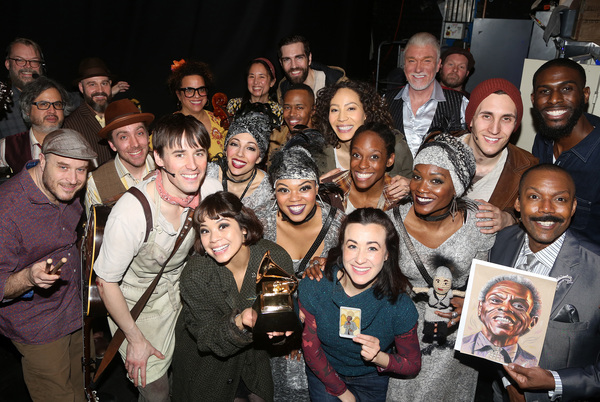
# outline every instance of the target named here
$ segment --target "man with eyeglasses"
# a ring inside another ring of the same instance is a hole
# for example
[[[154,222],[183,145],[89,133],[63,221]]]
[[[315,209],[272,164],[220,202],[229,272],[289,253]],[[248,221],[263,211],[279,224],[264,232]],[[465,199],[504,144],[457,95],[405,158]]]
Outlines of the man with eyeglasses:
[[[304,37],[300,35],[292,35],[282,39],[279,43],[278,50],[278,54],[279,60],[285,74],[285,78],[281,80],[277,90],[278,101],[283,104],[283,96],[292,84],[307,84],[316,95],[320,89],[324,87],[347,79],[343,69],[335,66],[328,66],[312,61],[312,55],[308,40]]]
[[[98,154],[98,161],[100,166],[112,158],[109,146],[107,142],[98,136],[98,132],[105,127],[105,112],[108,105],[112,98],[112,94],[111,85],[113,76],[102,59],[95,57],[90,57],[82,60],[79,66],[79,76],[76,81],[80,91],[83,96],[84,102],[65,119],[64,127],[75,130],[81,133],[91,145],[93,150]]]
[[[0,115],[0,139],[23,132],[27,130],[25,123],[22,118],[19,103],[21,92],[25,85],[33,81],[38,77],[44,75],[44,62],[41,47],[34,41],[24,38],[17,38],[7,46],[6,53],[5,66],[8,71],[10,81],[8,86],[12,88],[12,104],[5,115]]]
[[[14,174],[20,172],[29,160],[39,159],[44,138],[51,132],[61,127],[64,120],[64,113],[68,100],[68,94],[60,84],[46,77],[41,77],[26,85],[20,95],[19,104],[23,119],[30,129],[15,135],[0,139],[0,167],[9,166]]]

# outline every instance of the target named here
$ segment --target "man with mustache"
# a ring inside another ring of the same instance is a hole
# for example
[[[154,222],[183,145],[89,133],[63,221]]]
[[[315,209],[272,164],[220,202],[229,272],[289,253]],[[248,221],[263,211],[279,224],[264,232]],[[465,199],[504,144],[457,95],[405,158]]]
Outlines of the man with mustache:
[[[313,62],[309,43],[307,39],[300,35],[292,35],[282,39],[279,43],[278,48],[278,57],[285,76],[280,82],[277,91],[277,95],[279,103],[283,103],[283,96],[292,84],[305,84],[312,88],[314,94],[317,94],[319,90],[327,85],[330,85],[346,79],[345,71],[342,68],[334,66],[327,66],[317,62]]]
[[[89,164],[95,163],[96,155],[82,136],[73,130],[59,129],[46,135],[38,160],[29,162],[27,167],[0,186],[0,302],[0,333],[10,339],[22,356],[23,375],[32,400],[57,402],[70,401],[84,401],[82,365],[82,333],[81,270],[76,231],[82,210],[77,194],[84,187]],[[67,259],[58,272],[53,272],[58,262]]]
[[[27,162],[33,159],[39,159],[44,139],[51,132],[61,127],[64,120],[64,111],[68,103],[68,94],[60,84],[46,77],[40,77],[25,86],[19,97],[19,106],[24,122],[31,128],[21,133],[0,139],[0,167],[9,166],[14,173],[20,172],[25,166]]]
[[[79,76],[76,81],[84,100],[79,107],[66,118],[64,126],[78,131],[83,134],[99,157],[98,162],[101,165],[110,160],[112,156],[108,145],[105,140],[98,136],[98,132],[105,127],[105,112],[108,105],[112,98],[111,86],[112,82],[112,75],[105,64],[100,58],[94,57],[90,57],[82,60],[79,66]]]
[[[506,275],[492,278],[482,289],[479,295],[478,316],[483,325],[482,331],[463,338],[461,352],[472,354],[502,363],[516,363],[528,368],[537,365],[537,358],[524,350],[518,343],[519,338],[526,333],[537,324],[541,305],[540,297],[535,287],[528,279],[513,275]]]
[[[547,62],[536,71],[533,78],[533,92],[531,96],[534,120],[537,124],[538,132],[533,145],[532,152],[542,163],[553,163],[562,167],[572,175],[576,187],[577,209],[570,228],[574,232],[594,244],[600,245],[600,180],[595,180],[600,164],[600,118],[584,112],[590,96],[590,88],[586,86],[586,74],[581,65],[569,59],[556,59]]]
[[[394,121],[395,128],[404,133],[413,157],[415,156],[424,139],[429,132],[437,130],[448,131],[456,131],[464,129],[465,117],[465,111],[468,101],[461,93],[444,88],[434,79],[441,66],[439,41],[432,35],[425,32],[414,34],[409,40],[404,50],[404,71],[408,84],[402,88],[393,90],[386,94],[389,109]]]
[[[579,239],[569,227],[578,203],[574,181],[569,173],[559,165],[541,164],[528,169],[521,178],[515,209],[521,213],[521,224],[508,227],[497,233],[496,241],[488,259],[492,262],[525,270],[559,279],[550,312],[550,319],[538,367],[526,368],[514,363],[504,367],[514,380],[503,379],[503,384],[512,397],[523,398],[522,391],[538,391],[536,393],[525,392],[526,400],[555,400],[561,393],[563,400],[583,399],[600,395],[600,362],[596,359],[600,352],[598,337],[600,330],[600,276],[598,270],[600,259],[597,246]]]
[[[23,38],[16,38],[7,47],[6,53],[5,66],[9,73],[9,81],[8,85],[12,91],[12,104],[5,115],[0,114],[0,138],[4,138],[13,135],[27,131],[27,127],[21,115],[20,104],[21,93],[25,86],[36,78],[43,75],[44,61],[41,47],[35,42],[29,39]]]
[[[154,119],[154,115],[147,113],[142,113],[134,103],[126,98],[111,103],[106,109],[106,126],[98,132],[98,137],[107,141],[111,149],[117,153],[116,157],[108,161],[93,172],[89,174],[85,201],[86,213],[93,204],[107,204],[115,201],[131,187],[140,183],[155,167],[154,161],[149,154],[149,135],[147,127]]]

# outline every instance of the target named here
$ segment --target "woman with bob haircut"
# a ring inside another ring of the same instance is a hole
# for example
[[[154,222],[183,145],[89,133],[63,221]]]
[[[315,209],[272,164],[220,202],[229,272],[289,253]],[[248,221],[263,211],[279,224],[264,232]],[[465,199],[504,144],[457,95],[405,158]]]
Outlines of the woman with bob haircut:
[[[307,366],[307,374],[311,401],[385,401],[389,377],[380,373],[392,373],[405,376],[416,376],[420,369],[421,359],[416,329],[418,314],[408,294],[410,284],[398,266],[399,250],[399,238],[393,224],[382,210],[371,208],[362,208],[350,213],[342,225],[338,245],[330,251],[324,273],[327,280],[302,280],[299,287],[300,308],[305,317],[303,336],[303,350]],[[360,311],[360,318],[353,317],[350,311]]]
[[[273,385],[268,352],[269,344],[257,346],[253,339],[252,330],[256,321],[256,314],[252,308],[256,295],[256,274],[265,253],[269,251],[273,261],[287,272],[292,274],[292,263],[288,254],[278,244],[262,239],[263,227],[252,211],[243,205],[235,195],[221,191],[206,197],[194,214],[194,227],[197,232],[197,237],[194,247],[197,253],[191,257],[181,275],[181,295],[183,307],[175,332],[177,340],[173,362],[173,400],[180,401],[202,400],[219,401],[247,400],[256,401],[273,401]]]
[[[225,130],[221,125],[221,120],[205,108],[209,102],[209,90],[213,85],[213,75],[207,63],[181,60],[175,63],[171,67],[172,72],[167,81],[171,93],[177,98],[178,110],[176,113],[181,113],[185,115],[191,115],[201,122],[209,133],[211,141],[209,152],[209,158],[223,151],[224,139],[226,134]]]

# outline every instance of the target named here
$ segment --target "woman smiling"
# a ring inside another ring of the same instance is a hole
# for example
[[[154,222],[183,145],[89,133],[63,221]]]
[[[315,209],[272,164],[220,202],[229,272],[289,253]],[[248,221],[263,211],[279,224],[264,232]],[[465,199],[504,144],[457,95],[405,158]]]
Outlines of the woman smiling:
[[[181,60],[170,67],[172,72],[168,80],[168,85],[173,95],[175,95],[178,101],[179,110],[176,112],[186,115],[192,115],[204,125],[209,133],[211,138],[211,145],[209,151],[209,155],[211,158],[223,150],[223,142],[225,135],[225,131],[220,124],[220,119],[211,112],[205,109],[208,102],[209,89],[212,85],[213,80],[213,76],[207,64],[202,62]]]
[[[341,189],[344,194],[339,207],[348,214],[357,208],[372,207],[387,210],[393,207],[397,203],[387,195],[387,189],[391,183],[391,177],[386,173],[386,169],[393,165],[395,157],[394,151],[395,143],[395,137],[391,129],[383,124],[372,122],[359,127],[350,143],[350,170],[341,172],[333,176],[323,179],[323,182],[333,182]]]
[[[273,89],[276,82],[275,68],[271,62],[266,58],[261,58],[253,59],[249,64],[246,72],[247,86],[247,90],[242,98],[234,98],[230,99],[227,105],[227,113],[232,116],[249,111],[248,109],[257,110],[256,106],[260,104],[265,104],[264,111],[268,113],[272,119],[273,126],[281,126],[283,109],[280,104],[274,100],[274,93]]]
[[[306,357],[308,382],[311,401],[385,401],[388,387],[388,376],[381,373],[393,373],[405,376],[414,376],[420,371],[421,359],[417,334],[417,313],[414,305],[407,293],[410,285],[398,266],[398,235],[392,222],[381,210],[366,208],[357,210],[350,214],[342,225],[338,245],[330,252],[325,271],[326,280],[316,281],[305,279],[300,283],[299,292],[300,307],[306,318],[303,334],[303,350]],[[353,311],[355,316],[360,315],[355,321],[348,311]],[[348,331],[353,339],[348,339]]]
[[[270,130],[268,117],[261,113],[252,112],[238,116],[232,123],[225,140],[225,154],[208,165],[207,176],[221,181],[224,190],[232,193],[239,197],[244,205],[253,209],[271,199],[272,191],[267,174],[257,166],[264,158],[268,149]]]
[[[191,258],[183,271],[181,279],[181,293],[183,308],[176,327],[176,344],[173,362],[173,401],[205,400],[210,401],[231,401],[235,400],[268,401],[273,400],[273,386],[268,354],[263,343],[258,348],[253,339],[252,330],[256,321],[256,312],[251,308],[256,296],[256,274],[265,252],[269,251],[274,262],[288,272],[293,272],[290,257],[281,247],[267,240],[261,240],[263,227],[252,211],[242,205],[238,198],[228,192],[218,192],[205,198],[194,214],[194,227],[199,236],[194,247],[198,253]]]
[[[451,269],[453,286],[460,289],[466,285],[473,258],[486,260],[488,252],[495,240],[495,235],[482,234],[476,224],[480,220],[476,218],[477,207],[475,202],[463,197],[475,173],[476,167],[472,151],[465,143],[444,133],[433,141],[423,145],[415,157],[413,175],[410,185],[412,202],[395,208],[386,213],[392,218],[401,237],[400,244],[401,250],[399,264],[414,287],[430,287],[438,266],[443,265]],[[456,337],[456,330],[462,309],[462,298],[455,297],[450,301],[455,311],[447,312],[436,311],[436,315],[448,322],[438,326],[438,331],[448,332],[447,341],[423,345],[423,361],[421,373],[414,379],[394,379],[390,380],[389,395],[391,400],[412,400],[425,401],[438,400],[442,394],[445,400],[473,400],[477,379],[477,372],[454,357],[453,347]],[[413,295],[419,314],[419,333],[423,332],[428,297]]]

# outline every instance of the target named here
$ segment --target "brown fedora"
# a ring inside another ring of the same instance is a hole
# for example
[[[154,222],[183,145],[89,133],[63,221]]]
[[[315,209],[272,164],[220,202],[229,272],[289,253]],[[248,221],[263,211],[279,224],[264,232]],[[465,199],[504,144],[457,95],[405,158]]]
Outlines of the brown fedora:
[[[108,68],[103,60],[97,57],[89,57],[82,60],[79,65],[78,74],[78,78],[74,82],[75,86],[84,79],[92,77],[101,76],[105,76],[112,80],[115,78]]]
[[[148,126],[154,119],[154,115],[150,113],[142,113],[138,107],[129,99],[122,99],[110,103],[105,112],[105,118],[106,124],[104,128],[97,133],[102,139],[107,139],[110,132],[115,129],[131,124],[139,122],[143,122]]]

